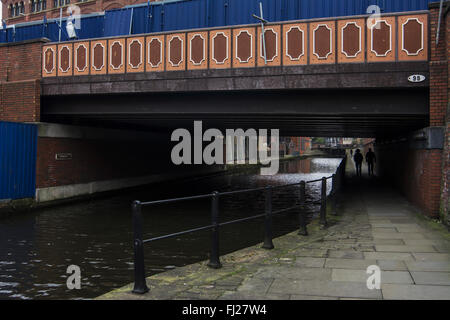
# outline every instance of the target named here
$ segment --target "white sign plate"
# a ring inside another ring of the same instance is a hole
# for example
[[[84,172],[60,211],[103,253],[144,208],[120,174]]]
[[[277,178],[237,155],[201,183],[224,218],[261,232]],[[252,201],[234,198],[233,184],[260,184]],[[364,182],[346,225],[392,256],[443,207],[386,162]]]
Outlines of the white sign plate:
[[[425,81],[426,77],[423,75],[415,74],[417,75],[412,75],[408,77],[408,81],[410,82],[417,83]]]

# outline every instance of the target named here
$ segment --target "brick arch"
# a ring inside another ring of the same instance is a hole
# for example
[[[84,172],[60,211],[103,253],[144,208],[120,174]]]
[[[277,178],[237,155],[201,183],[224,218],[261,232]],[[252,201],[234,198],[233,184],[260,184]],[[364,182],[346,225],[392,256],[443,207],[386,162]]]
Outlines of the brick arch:
[[[104,6],[102,6],[102,10],[104,11],[105,10],[118,9],[123,7],[123,5],[119,2],[112,2],[114,3],[109,3]]]

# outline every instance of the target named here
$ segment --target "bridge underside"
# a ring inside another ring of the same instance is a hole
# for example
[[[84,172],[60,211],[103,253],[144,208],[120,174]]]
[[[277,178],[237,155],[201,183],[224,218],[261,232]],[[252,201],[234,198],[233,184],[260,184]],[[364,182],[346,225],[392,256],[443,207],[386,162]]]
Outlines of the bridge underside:
[[[179,128],[192,128],[194,120],[202,120],[204,128],[269,128],[280,129],[280,134],[287,136],[335,136],[358,137],[387,137],[401,135],[427,126],[429,109],[429,88],[419,88],[409,89],[403,88],[385,89],[284,90],[236,91],[205,92],[109,94],[62,96],[42,96],[42,121],[113,128],[128,128],[162,132]]]

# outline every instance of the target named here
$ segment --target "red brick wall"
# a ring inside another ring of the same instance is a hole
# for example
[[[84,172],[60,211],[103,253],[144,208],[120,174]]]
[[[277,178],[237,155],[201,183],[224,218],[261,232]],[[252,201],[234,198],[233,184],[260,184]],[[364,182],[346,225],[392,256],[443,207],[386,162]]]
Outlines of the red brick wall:
[[[72,3],[80,7],[81,11],[81,14],[86,14],[121,8],[127,5],[131,5],[148,2],[145,0],[89,0],[85,2],[78,2],[72,1]],[[60,14],[59,7],[53,9],[53,0],[47,0],[47,10],[36,13],[31,13],[28,1],[25,2],[25,16],[9,18],[9,10],[5,10],[3,13],[3,19],[5,19],[8,25],[12,24],[39,20],[43,20],[44,13],[48,18],[57,18]],[[11,2],[14,4],[21,1],[19,0],[5,0],[7,8]],[[67,6],[63,6],[63,17],[67,16]],[[152,2],[157,0],[149,0]]]
[[[407,142],[384,145],[377,144],[375,148],[377,159],[376,168],[377,174],[383,178],[388,185],[396,187],[413,203],[423,210],[426,215],[435,218],[439,217],[441,189],[441,178],[442,150],[435,149],[431,150],[422,150],[410,149]]]
[[[42,40],[34,40],[11,44],[4,44],[0,45],[0,120],[19,122],[31,122],[40,121],[40,92],[41,62]]]
[[[449,27],[444,20],[441,26],[438,46],[436,46],[436,37],[439,14],[439,7],[434,6],[430,8],[430,39],[431,43],[430,68],[430,126],[443,126],[445,122],[448,94],[448,75],[447,44],[446,31]]]
[[[177,166],[171,164],[169,147],[166,141],[170,141],[170,137],[162,138],[158,146],[154,142],[148,145],[142,141],[127,141],[83,139],[61,138],[39,137],[37,145],[36,188],[42,188],[99,181],[142,176],[167,172],[175,172],[179,170],[187,170],[186,166]],[[55,160],[56,153],[72,153],[72,160]]]
[[[6,82],[0,83],[0,120],[16,122],[36,122],[40,121],[40,80],[26,80],[28,81]]]
[[[0,82],[11,81],[15,81],[35,79],[41,78],[41,55],[43,40],[32,40],[28,41],[5,44],[0,44]]]
[[[447,63],[447,101],[445,127],[446,125],[446,131],[445,144],[443,152],[442,169],[442,173],[443,171],[441,186],[442,186],[441,199],[441,215],[443,220],[450,226],[450,205],[449,201],[450,197],[450,64]],[[443,39],[446,44],[446,50],[447,62],[450,60],[450,15],[448,12],[445,21],[446,25],[445,30],[446,33]]]

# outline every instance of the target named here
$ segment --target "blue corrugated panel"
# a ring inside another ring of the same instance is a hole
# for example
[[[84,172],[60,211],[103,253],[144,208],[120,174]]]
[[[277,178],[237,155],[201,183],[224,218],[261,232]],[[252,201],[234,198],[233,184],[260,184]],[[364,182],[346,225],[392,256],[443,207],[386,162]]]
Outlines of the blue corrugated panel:
[[[36,160],[37,136],[37,126],[32,124],[27,124],[7,122],[0,121],[0,199],[9,199],[34,198],[35,194]]]
[[[181,0],[166,2],[151,2],[149,8],[147,3],[119,9],[106,11],[104,16],[85,17],[81,18],[81,30],[77,30],[78,39],[84,39],[123,35],[128,35],[130,31],[130,21],[132,25],[131,33],[135,34],[198,28],[247,24],[258,22],[252,17],[252,13],[259,15],[259,3],[263,2],[264,16],[268,21],[275,22],[293,20],[359,15],[367,14],[367,8],[371,5],[378,5],[383,13],[426,10],[429,3],[437,0]],[[45,29],[42,25],[18,26],[14,32],[13,28],[8,28],[7,35],[0,35],[0,42],[10,42],[36,38],[45,36],[54,41],[59,41],[59,29],[55,21],[51,21]],[[67,34],[65,30],[65,20],[63,20],[63,29],[61,35],[61,41],[68,41]]]
[[[107,11],[105,13],[105,17],[104,36],[106,37],[120,35],[126,35],[130,34],[130,26],[132,14],[132,9],[126,8],[124,9],[119,9]]]

